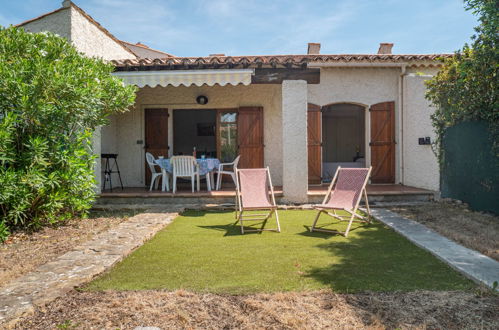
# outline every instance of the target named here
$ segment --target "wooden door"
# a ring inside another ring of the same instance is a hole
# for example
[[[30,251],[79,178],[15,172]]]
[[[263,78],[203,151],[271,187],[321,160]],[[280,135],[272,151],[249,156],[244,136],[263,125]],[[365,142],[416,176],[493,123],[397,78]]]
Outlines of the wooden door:
[[[307,122],[308,160],[308,184],[320,184],[322,180],[322,114],[320,106],[308,103]]]
[[[371,148],[371,164],[373,168],[371,179],[372,183],[395,183],[395,116],[394,112],[395,106],[395,102],[383,102],[371,106],[370,109],[371,133],[370,150]]]
[[[263,124],[263,107],[240,107],[238,113],[237,121],[238,139],[238,149],[241,156],[238,167],[243,168],[262,168],[264,165],[264,147]]]
[[[168,109],[160,108],[155,108],[153,109],[145,109],[145,152],[150,152],[156,158],[160,156],[168,157]],[[147,187],[150,183],[151,173],[148,165],[145,161],[145,182]]]

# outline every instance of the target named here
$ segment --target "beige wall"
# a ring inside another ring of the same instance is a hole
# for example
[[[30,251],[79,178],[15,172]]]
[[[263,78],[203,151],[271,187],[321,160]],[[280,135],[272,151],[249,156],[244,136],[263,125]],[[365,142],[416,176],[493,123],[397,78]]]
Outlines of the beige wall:
[[[100,57],[106,60],[119,59],[132,59],[136,57],[111,38],[92,23],[77,10],[71,7],[71,40],[72,42],[78,50],[91,57]]]
[[[144,186],[144,153],[143,144],[137,144],[137,140],[144,140],[144,118],[143,109],[149,107],[162,107],[170,109],[211,109],[234,108],[242,106],[262,106],[264,110],[264,137],[265,149],[264,153],[265,165],[271,168],[272,179],[275,185],[282,185],[282,131],[281,102],[281,85],[220,86],[216,85],[212,87],[207,86],[197,87],[170,87],[142,88],[138,93],[134,109],[124,114],[116,115],[116,121],[109,127],[103,128],[103,131],[116,132],[116,151],[119,155],[119,162],[123,180],[125,186]],[[209,104],[202,106],[198,105],[194,100],[201,94],[209,97]],[[106,144],[112,144],[112,134],[107,135],[103,132],[103,151]],[[172,150],[172,135],[170,129],[170,150]]]
[[[432,126],[430,117],[434,110],[424,96],[426,91],[424,81],[431,78],[431,70],[427,70],[425,75],[421,75],[412,73],[404,77],[404,97],[403,132],[403,178],[406,185],[418,187],[433,190],[440,190],[440,181],[438,161],[430,145],[418,145],[418,137],[430,137],[433,142],[436,137]]]
[[[30,32],[35,33],[48,31],[70,40],[71,38],[71,9],[63,9],[63,10],[26,24],[21,27]]]
[[[71,7],[26,24],[22,27],[26,30],[34,33],[48,31],[70,40],[79,51],[90,57],[100,57],[106,60],[117,59],[131,59],[136,58],[133,54],[128,51],[92,23],[77,10]]]

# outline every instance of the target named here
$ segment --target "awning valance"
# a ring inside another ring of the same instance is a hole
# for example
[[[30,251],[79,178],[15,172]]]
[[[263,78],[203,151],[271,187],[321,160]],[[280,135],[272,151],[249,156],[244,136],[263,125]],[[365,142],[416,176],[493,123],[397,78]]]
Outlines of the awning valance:
[[[160,86],[165,87],[169,85],[176,87],[181,85],[188,86],[194,85],[199,86],[205,85],[212,86],[216,84],[223,86],[228,84],[235,85],[241,84],[248,85],[251,83],[251,77],[254,72],[254,69],[229,69],[225,70],[188,70],[154,71],[114,72],[114,76],[122,78],[126,84],[141,87],[147,86],[152,87]]]

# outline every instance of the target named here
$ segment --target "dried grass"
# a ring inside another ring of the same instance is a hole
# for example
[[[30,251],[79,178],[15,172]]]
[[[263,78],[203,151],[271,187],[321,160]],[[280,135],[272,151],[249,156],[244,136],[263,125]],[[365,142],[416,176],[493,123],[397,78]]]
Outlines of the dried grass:
[[[403,216],[421,223],[434,230],[442,235],[467,247],[478,251],[498,261],[499,261],[499,216],[469,210],[465,204],[460,204],[445,202],[436,202],[416,206],[390,207],[391,210],[398,213]]]
[[[179,290],[174,292],[162,291],[139,291],[73,292],[53,302],[30,317],[22,319],[17,325],[17,329],[52,329],[58,326],[64,325],[81,329],[132,329],[137,326],[155,326],[165,329],[177,328],[200,329],[264,329],[369,328],[374,329],[397,328],[411,329],[416,328],[443,328],[464,329],[468,328],[497,329],[499,325],[498,313],[499,300],[497,295],[492,294],[480,295],[470,292],[440,292],[422,291],[406,293],[385,293],[335,294],[328,290],[297,293],[291,292],[285,293],[245,295],[238,296],[228,295],[200,294]]]
[[[67,222],[63,225],[55,227],[47,227],[37,232],[32,233],[18,232],[11,235],[5,244],[0,244],[0,288],[12,280],[23,275],[69,251],[78,245],[90,239],[96,234],[106,230],[126,220],[130,214],[110,213],[92,213],[89,219],[74,219]]]

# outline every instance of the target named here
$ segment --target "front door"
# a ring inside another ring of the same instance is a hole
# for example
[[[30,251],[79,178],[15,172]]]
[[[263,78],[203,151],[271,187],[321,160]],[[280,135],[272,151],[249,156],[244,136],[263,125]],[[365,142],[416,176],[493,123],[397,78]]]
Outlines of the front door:
[[[164,108],[154,108],[152,109],[145,109],[145,152],[150,152],[156,159],[160,156],[168,157],[168,109]],[[151,173],[146,161],[145,168],[145,180],[146,186],[149,186],[151,178]]]
[[[371,133],[370,150],[371,148],[371,164],[373,168],[371,179],[372,183],[395,183],[395,127],[394,102],[383,102],[371,106],[370,109]]]

